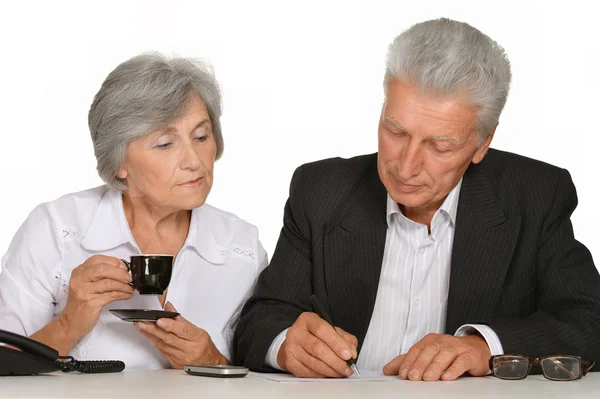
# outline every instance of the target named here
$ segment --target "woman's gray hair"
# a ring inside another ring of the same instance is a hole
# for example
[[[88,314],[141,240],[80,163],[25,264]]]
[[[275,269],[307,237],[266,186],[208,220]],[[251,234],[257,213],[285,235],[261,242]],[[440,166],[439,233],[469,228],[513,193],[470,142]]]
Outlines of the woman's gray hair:
[[[395,38],[389,46],[387,58],[384,88],[387,96],[387,88],[391,79],[401,79],[415,85],[424,92],[439,97],[466,94],[467,98],[477,109],[476,126],[479,136],[479,144],[495,129],[506,102],[509,91],[511,79],[510,63],[503,48],[490,38],[475,28],[465,23],[442,18],[416,24]]]
[[[129,142],[138,137],[146,135],[175,121],[183,115],[190,100],[194,96],[203,101],[207,109],[212,125],[212,131],[216,144],[216,159],[220,157],[223,151],[223,142],[220,119],[222,113],[221,92],[212,67],[209,63],[195,59],[175,57],[170,59],[160,53],[144,53],[121,63],[108,75],[94,99],[88,114],[88,122],[97,161],[97,169],[100,176],[107,185],[114,189],[122,191],[127,189],[126,182],[116,175],[123,164]]]

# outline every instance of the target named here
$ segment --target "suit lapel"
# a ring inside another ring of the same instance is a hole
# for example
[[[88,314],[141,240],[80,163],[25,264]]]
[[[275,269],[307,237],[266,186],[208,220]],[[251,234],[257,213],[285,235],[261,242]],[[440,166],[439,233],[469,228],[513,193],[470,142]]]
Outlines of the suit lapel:
[[[324,239],[324,270],[328,301],[334,323],[349,332],[357,336],[360,350],[368,328],[375,302],[382,264],[387,227],[386,218],[386,205],[387,193],[378,176],[375,155],[362,178],[358,180],[347,201],[327,230]]]
[[[446,327],[446,332],[452,334],[464,323],[473,323],[491,318],[494,312],[519,233],[521,217],[506,218],[499,205],[488,179],[481,173],[478,165],[472,165],[465,174],[459,200],[451,264]]]

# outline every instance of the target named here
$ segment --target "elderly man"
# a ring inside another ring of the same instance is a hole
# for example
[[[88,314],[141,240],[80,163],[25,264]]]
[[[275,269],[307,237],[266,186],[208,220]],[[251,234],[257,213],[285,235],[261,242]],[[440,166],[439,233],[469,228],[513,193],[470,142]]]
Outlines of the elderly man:
[[[468,24],[445,19],[419,23],[398,36],[389,47],[385,80],[385,97],[378,128],[378,153],[347,159],[329,159],[301,166],[294,173],[284,215],[284,225],[270,265],[261,275],[253,295],[244,307],[235,336],[237,360],[256,371],[283,370],[302,377],[341,377],[353,374],[346,360],[357,357],[357,369],[376,370],[410,380],[453,380],[466,373],[477,377],[490,373],[490,356],[506,353],[537,357],[560,354],[584,357],[584,361],[600,359],[600,277],[587,248],[575,239],[570,217],[577,204],[576,192],[568,171],[524,157],[489,148],[508,94],[511,77],[509,62],[501,46]],[[314,313],[309,298],[314,293],[330,313],[335,329]],[[527,357],[508,358],[505,378],[516,378],[514,360],[529,362]],[[556,373],[566,369],[566,362],[554,360]],[[581,376],[574,357],[571,376]]]

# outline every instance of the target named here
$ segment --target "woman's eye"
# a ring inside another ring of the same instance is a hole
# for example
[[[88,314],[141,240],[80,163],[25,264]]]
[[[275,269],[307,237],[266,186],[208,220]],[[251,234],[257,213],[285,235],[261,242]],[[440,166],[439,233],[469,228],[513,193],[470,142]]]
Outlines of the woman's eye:
[[[203,142],[207,140],[208,136],[209,135],[202,135],[204,136],[199,136],[195,138],[197,140],[201,142]]]
[[[171,144],[172,143],[161,143],[163,144],[159,144],[155,145],[155,148],[164,149],[168,148]]]

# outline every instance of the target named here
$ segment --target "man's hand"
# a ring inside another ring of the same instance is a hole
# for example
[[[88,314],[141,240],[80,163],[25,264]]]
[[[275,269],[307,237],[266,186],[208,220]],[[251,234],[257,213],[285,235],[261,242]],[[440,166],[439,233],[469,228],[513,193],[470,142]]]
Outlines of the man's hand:
[[[301,314],[293,325],[288,329],[285,340],[278,352],[277,360],[280,367],[298,377],[310,377],[315,378],[334,377],[338,378],[352,375],[353,371],[345,361],[357,357],[356,349],[358,345],[357,338],[338,327],[334,328],[316,314],[311,312],[306,312]]]
[[[159,319],[156,323],[148,322],[136,322],[135,327],[145,336],[152,341],[157,349],[166,357],[173,368],[178,369],[182,369],[186,365],[196,364],[201,365],[206,365],[229,364],[228,360],[221,354],[214,344],[209,334],[204,330],[196,326],[185,319],[180,315],[172,319],[166,318]],[[168,311],[177,311],[169,301],[164,308]]]
[[[442,380],[447,381],[455,380],[466,372],[473,376],[483,376],[489,372],[489,359],[491,355],[490,350],[485,340],[480,335],[474,335],[463,337],[457,337],[449,335],[428,334],[405,354],[400,355],[387,364],[383,369],[384,375],[399,375],[401,379],[432,381]]]

